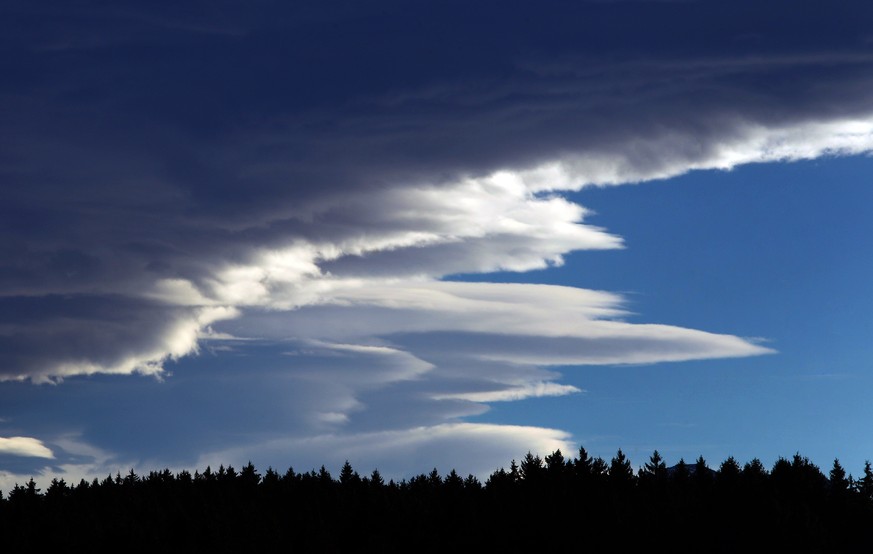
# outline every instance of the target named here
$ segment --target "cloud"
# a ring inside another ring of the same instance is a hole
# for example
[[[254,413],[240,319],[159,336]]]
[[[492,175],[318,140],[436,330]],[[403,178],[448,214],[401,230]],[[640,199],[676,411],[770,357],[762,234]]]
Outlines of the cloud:
[[[81,437],[74,433],[52,437],[51,441],[54,451],[50,450],[37,440],[21,437],[14,437],[8,440],[23,438],[36,443],[34,450],[41,454],[24,454],[29,457],[8,462],[4,459],[3,468],[0,472],[0,490],[9,491],[17,484],[24,484],[32,477],[43,491],[49,486],[51,478],[63,479],[69,485],[76,485],[83,479],[89,482],[96,477],[101,479],[119,472],[124,473],[134,465],[121,462],[115,455],[82,441]]]
[[[328,340],[387,341],[427,359],[458,358],[545,365],[646,363],[765,354],[773,350],[740,338],[663,325],[629,323],[617,319],[626,314],[621,297],[613,294],[570,287],[522,284],[441,282],[395,283],[391,285],[352,287],[334,291],[333,297],[313,306],[303,307],[290,314],[274,311],[254,312],[226,325],[236,334],[248,329],[258,336],[274,338],[309,336]]]
[[[43,444],[43,442],[35,438],[29,437],[16,436],[7,438],[0,437],[0,455],[8,455],[52,459],[54,456],[51,450]]]
[[[404,287],[398,280],[431,280],[458,273],[535,270],[560,265],[567,252],[622,248],[622,239],[585,221],[589,211],[561,195],[586,186],[645,182],[702,169],[729,169],[740,164],[870,152],[873,147],[873,100],[870,96],[873,55],[857,6],[824,11],[829,26],[790,10],[793,29],[804,29],[804,42],[785,32],[785,12],[756,5],[754,19],[702,5],[591,3],[519,16],[510,7],[496,14],[475,10],[458,19],[455,4],[427,7],[429,25],[412,38],[405,23],[422,15],[394,5],[378,45],[353,44],[342,38],[373,22],[370,8],[298,9],[270,3],[262,13],[234,9],[225,14],[156,13],[123,4],[100,15],[115,24],[94,29],[91,10],[66,6],[13,7],[4,23],[13,60],[4,100],[0,202],[0,291],[4,300],[46,315],[35,322],[0,321],[5,361],[0,378],[46,380],[82,373],[160,373],[166,361],[195,352],[204,327],[256,308],[290,309],[335,302],[334,290]],[[427,48],[427,37],[441,43],[438,21],[452,21],[449,50]],[[614,22],[631,10],[650,24],[630,30]],[[291,87],[274,76],[281,74],[311,75],[304,85]],[[42,80],[26,79],[18,62],[41,68]],[[676,26],[707,29],[706,37],[690,37]],[[50,13],[58,28],[47,35],[41,24]],[[499,28],[513,37],[512,48],[490,30]],[[115,314],[77,306],[116,305]],[[121,60],[139,55],[135,74]],[[226,62],[248,60],[234,65],[235,77],[229,80]],[[317,43],[320,56],[305,55]]]
[[[583,392],[578,388],[571,385],[562,385],[554,383],[538,382],[494,391],[476,392],[464,392],[433,395],[435,400],[449,399],[468,400],[472,402],[484,403],[521,400],[526,398],[552,396],[561,396],[574,393]]]
[[[235,309],[222,307],[185,308],[168,306],[142,299],[116,296],[88,295],[66,296],[49,295],[0,298],[0,346],[5,354],[0,370],[0,380],[18,380],[29,379],[35,382],[50,382],[74,375],[105,373],[157,375],[163,371],[163,362],[196,352],[199,332],[211,323],[235,315]]]
[[[536,427],[466,423],[457,423],[372,433],[323,435],[299,439],[282,439],[206,454],[198,462],[198,467],[225,463],[229,460],[238,465],[245,464],[248,459],[262,459],[278,468],[287,469],[275,462],[289,460],[296,471],[306,471],[323,465],[336,472],[345,460],[349,460],[355,469],[365,475],[377,468],[385,478],[407,478],[436,466],[444,475],[454,468],[463,475],[472,474],[483,480],[499,467],[494,467],[493,460],[520,459],[528,450],[545,455],[559,449],[566,453],[575,451],[568,434],[560,430]],[[457,452],[465,452],[464,465],[453,455]]]

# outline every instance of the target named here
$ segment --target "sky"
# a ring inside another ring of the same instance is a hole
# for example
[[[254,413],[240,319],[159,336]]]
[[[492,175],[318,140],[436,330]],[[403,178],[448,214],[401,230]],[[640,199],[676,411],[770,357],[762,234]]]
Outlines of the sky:
[[[702,455],[715,467],[728,456],[771,463],[799,452],[827,471],[835,457],[856,476],[873,454],[873,410],[867,394],[873,384],[873,216],[873,7],[868,2],[766,1],[383,2],[8,2],[0,7],[0,485],[63,478],[72,483],[109,474],[223,465],[336,470],[347,459],[358,470],[402,478],[439,468],[484,476],[529,452],[575,454],[580,446],[608,460],[620,448],[639,466],[657,448],[670,464]]]

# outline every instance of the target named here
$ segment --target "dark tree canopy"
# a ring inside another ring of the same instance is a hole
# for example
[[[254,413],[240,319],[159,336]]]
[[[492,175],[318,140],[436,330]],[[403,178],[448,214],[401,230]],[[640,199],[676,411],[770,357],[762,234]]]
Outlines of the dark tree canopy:
[[[386,483],[377,468],[364,478],[346,460],[335,480],[324,466],[304,473],[267,468],[262,476],[250,461],[238,471],[229,465],[175,474],[167,469],[138,475],[132,470],[72,485],[54,478],[43,493],[33,478],[0,496],[0,529],[5,539],[4,552],[41,552],[47,549],[147,551],[269,551],[312,552],[378,551],[383,552],[442,552],[459,547],[508,552],[547,548],[575,551],[625,551],[662,547],[674,552],[735,552],[755,543],[763,550],[809,552],[870,552],[873,536],[863,530],[873,528],[873,468],[866,462],[861,478],[855,482],[836,459],[827,477],[802,455],[778,459],[769,472],[756,457],[742,466],[731,456],[712,471],[702,456],[691,466],[681,459],[671,468],[657,450],[633,473],[633,463],[620,448],[609,463],[580,447],[578,457],[568,459],[558,450],[543,457],[529,451],[520,462],[494,471],[483,484],[473,474],[464,478],[453,469],[444,475],[437,468],[410,478]],[[575,533],[545,533],[559,512],[574,520]]]

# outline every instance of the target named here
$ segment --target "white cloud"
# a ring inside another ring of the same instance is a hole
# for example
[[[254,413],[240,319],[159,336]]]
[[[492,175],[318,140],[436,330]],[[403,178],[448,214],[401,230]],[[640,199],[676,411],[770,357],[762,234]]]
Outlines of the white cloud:
[[[630,323],[614,319],[626,315],[623,298],[615,294],[562,286],[518,284],[445,282],[401,282],[389,286],[378,284],[335,290],[332,298],[285,315],[275,312],[252,313],[233,323],[235,334],[247,327],[257,335],[275,338],[307,336],[337,341],[350,340],[369,342],[382,338],[417,353],[425,352],[430,356],[452,355],[519,363],[554,365],[644,363],[765,354],[773,350],[734,336],[713,334],[674,326]]]
[[[467,400],[472,402],[485,403],[507,401],[515,401],[533,397],[560,396],[581,392],[583,390],[571,385],[561,385],[556,383],[542,382],[536,382],[499,390],[495,390],[483,392],[465,392],[441,394],[436,394],[432,397],[437,400],[452,399]]]
[[[320,382],[341,383],[345,386],[363,387],[376,386],[419,378],[433,369],[433,365],[424,361],[405,351],[390,347],[361,344],[332,343],[320,340],[306,340],[299,343],[302,348],[285,353],[294,357],[293,363],[296,367],[294,373],[295,378],[309,382]]]
[[[201,457],[196,466],[225,464],[243,465],[250,459],[259,466],[271,465],[283,469],[290,464],[297,471],[305,471],[325,465],[328,469],[337,471],[346,459],[363,475],[377,469],[387,478],[411,477],[413,473],[427,472],[435,466],[444,474],[455,468],[462,475],[471,473],[483,479],[496,469],[495,460],[503,460],[506,465],[513,459],[519,460],[528,451],[545,455],[559,449],[566,454],[576,450],[565,431],[539,427],[469,423],[454,423],[389,431],[351,434],[329,434],[298,438],[282,438],[260,443],[246,444],[236,448],[212,452]]]
[[[709,137],[704,144],[697,135],[687,132],[668,132],[649,137],[630,138],[625,145],[605,151],[599,151],[595,148],[588,152],[574,154],[514,173],[513,178],[531,192],[577,190],[588,185],[617,185],[671,178],[695,170],[729,170],[744,164],[771,162],[789,162],[827,156],[869,154],[873,149],[873,113],[862,116],[846,119],[799,121],[771,126],[756,122],[739,120],[731,122],[723,134]]]
[[[53,459],[54,455],[50,449],[43,444],[43,442],[35,438],[16,436],[7,438],[0,437],[0,454]]]
[[[298,345],[290,351],[287,375],[295,384],[294,403],[302,410],[300,418],[310,409],[309,424],[290,424],[298,432],[404,426],[411,424],[410,417],[421,427],[456,423],[461,418],[485,411],[488,403],[579,392],[578,387],[560,383],[562,374],[548,369],[550,365],[639,364],[767,354],[774,351],[741,338],[664,325],[636,324],[620,320],[627,315],[624,299],[616,294],[561,286],[517,284],[418,281],[398,281],[390,285],[375,282],[335,288],[330,299],[294,310],[248,310],[239,318],[217,324],[232,337],[251,332],[253,337]]]
[[[767,350],[740,340],[666,327],[597,323],[586,316],[593,310],[610,310],[614,316],[623,308],[606,293],[538,288],[532,285],[471,285],[476,297],[464,297],[461,285],[442,285],[434,281],[447,274],[501,270],[524,271],[562,264],[564,254],[577,250],[622,248],[622,239],[585,223],[586,209],[559,196],[560,192],[590,185],[620,184],[669,177],[696,169],[729,169],[739,164],[869,152],[873,147],[873,121],[862,117],[827,121],[803,121],[772,126],[735,120],[721,137],[709,137],[704,147],[693,134],[678,132],[632,138],[619,149],[571,154],[537,166],[518,170],[504,169],[479,177],[467,176],[448,183],[389,186],[372,191],[325,197],[298,207],[289,235],[266,246],[252,243],[234,246],[232,258],[208,257],[190,264],[191,275],[157,276],[148,286],[140,274],[135,280],[112,279],[112,289],[125,298],[153,302],[167,310],[144,325],[127,321],[138,333],[125,333],[112,320],[110,333],[94,336],[95,329],[110,326],[109,321],[77,321],[75,316],[37,324],[27,331],[20,322],[1,322],[7,336],[31,335],[34,348],[53,335],[67,344],[94,344],[74,352],[43,348],[28,353],[29,362],[3,369],[2,379],[31,379],[40,383],[70,375],[102,373],[161,375],[165,361],[194,353],[207,325],[239,316],[251,309],[291,310],[316,306],[369,305],[369,319],[353,316],[329,322],[331,310],[291,317],[289,333],[298,338],[319,338],[320,332],[300,328],[294,321],[318,319],[342,341],[342,329],[357,337],[352,325],[368,326],[370,335],[402,329],[483,332],[499,329],[502,334],[579,337],[588,340],[617,340],[652,344],[648,354],[618,356],[607,353],[579,356],[563,348],[564,353],[547,358],[510,348],[476,355],[506,360],[505,352],[526,363],[642,363],[763,353]],[[592,351],[592,344],[577,343],[577,350]],[[669,352],[661,348],[672,340],[676,347]],[[486,298],[485,288],[500,298]],[[238,328],[239,336],[255,335]],[[94,286],[83,281],[83,292]],[[86,266],[85,258],[70,258]]]
[[[9,491],[17,484],[24,484],[32,477],[44,493],[53,478],[62,479],[69,485],[73,486],[83,479],[90,483],[95,477],[101,480],[109,476],[114,476],[118,473],[125,475],[131,468],[140,474],[156,469],[160,466],[160,462],[143,461],[139,463],[121,460],[118,455],[88,443],[77,432],[53,437],[51,443],[56,447],[56,451],[38,457],[53,460],[49,463],[43,462],[35,463],[30,471],[0,471],[0,490]]]

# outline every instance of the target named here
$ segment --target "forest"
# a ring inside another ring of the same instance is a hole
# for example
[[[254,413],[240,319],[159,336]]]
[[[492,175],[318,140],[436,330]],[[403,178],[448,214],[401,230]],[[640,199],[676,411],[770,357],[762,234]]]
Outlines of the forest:
[[[757,458],[741,466],[732,456],[713,469],[703,458],[669,467],[656,450],[637,471],[621,449],[609,462],[579,449],[578,456],[567,458],[558,450],[543,458],[530,453],[491,474],[483,483],[473,475],[442,474],[436,469],[401,481],[385,480],[376,469],[362,476],[347,461],[336,478],[324,467],[306,472],[266,470],[261,474],[251,462],[238,470],[230,466],[174,473],[166,469],[138,476],[134,471],[72,485],[55,478],[43,492],[32,479],[0,496],[0,530],[6,552],[44,551],[48,548],[118,550],[130,552],[160,551],[275,552],[445,552],[453,549],[514,552],[557,547],[572,552],[622,552],[648,548],[678,552],[845,552],[870,551],[873,541],[873,470],[868,462],[856,480],[836,460],[827,475],[801,454],[779,459],[769,470]]]

